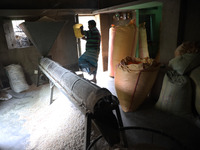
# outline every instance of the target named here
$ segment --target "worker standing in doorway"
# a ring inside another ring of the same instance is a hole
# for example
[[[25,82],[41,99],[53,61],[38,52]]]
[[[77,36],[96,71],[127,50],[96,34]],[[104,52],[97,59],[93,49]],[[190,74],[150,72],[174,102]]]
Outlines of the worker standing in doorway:
[[[80,56],[79,61],[79,67],[82,71],[86,72],[91,75],[93,75],[93,77],[92,81],[96,83],[96,78],[98,63],[98,58],[100,50],[100,44],[101,36],[99,31],[96,27],[96,22],[93,20],[89,20],[88,22],[88,26],[89,30],[83,30],[83,26],[81,27],[81,31],[82,35],[84,35],[83,39],[87,40],[86,41],[86,51]]]

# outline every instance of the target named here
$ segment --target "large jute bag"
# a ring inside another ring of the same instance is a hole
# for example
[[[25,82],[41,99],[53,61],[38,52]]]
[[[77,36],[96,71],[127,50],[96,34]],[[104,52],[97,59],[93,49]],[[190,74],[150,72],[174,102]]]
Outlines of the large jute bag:
[[[115,79],[115,87],[119,101],[123,111],[125,112],[129,112],[137,110],[137,109],[144,101],[150,92],[156,79],[159,68],[159,64],[154,61],[153,59],[148,59],[150,58],[144,59],[127,57],[124,59],[122,59],[116,70]]]
[[[148,45],[147,40],[147,34],[146,30],[145,23],[143,23],[139,25],[139,56],[140,58],[144,58],[149,57]]]
[[[129,24],[124,26],[114,26],[109,29],[109,49],[108,66],[108,70],[109,76],[114,77],[114,75],[115,69],[121,60],[127,56],[135,56],[136,48],[137,45],[138,29],[136,26],[135,22],[134,21]]]
[[[176,72],[177,71],[172,70],[167,72],[164,77],[161,91],[159,99],[156,104],[156,108],[157,108],[163,111],[173,114],[184,117],[186,117],[190,116],[192,112],[191,103],[192,97],[192,93],[191,82],[188,76],[181,75]]]

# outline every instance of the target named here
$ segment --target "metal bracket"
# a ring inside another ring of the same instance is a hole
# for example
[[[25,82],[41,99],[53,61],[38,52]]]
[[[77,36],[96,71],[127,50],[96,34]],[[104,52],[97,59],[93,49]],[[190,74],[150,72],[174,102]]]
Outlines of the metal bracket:
[[[38,64],[38,68],[37,81],[36,85],[38,88],[39,84],[40,80],[39,82],[40,78],[41,71]]]
[[[90,113],[87,113],[86,115],[86,119],[85,130],[86,128],[85,137],[85,147],[84,147],[85,149],[83,150],[90,150],[94,143],[98,141],[101,137],[104,137],[101,135],[91,143],[90,142],[91,131],[92,115],[94,114]],[[117,111],[116,112],[116,115],[118,120],[119,130],[123,129],[124,128],[123,123],[121,116],[120,109],[119,111],[119,107],[120,106],[117,105],[113,106],[113,110]],[[120,133],[121,135],[121,140],[123,141],[119,142],[123,145],[123,148],[128,148],[128,144],[127,139],[125,133],[126,132],[122,130]],[[93,123],[95,123],[94,121]]]

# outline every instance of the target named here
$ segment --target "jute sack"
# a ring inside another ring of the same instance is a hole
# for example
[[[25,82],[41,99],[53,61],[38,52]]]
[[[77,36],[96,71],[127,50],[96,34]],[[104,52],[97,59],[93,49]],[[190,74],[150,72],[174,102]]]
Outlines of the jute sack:
[[[141,23],[143,24],[140,24],[139,29],[139,56],[140,58],[144,58],[149,57],[148,46],[147,39],[147,35],[146,30],[145,23]]]
[[[134,57],[135,55],[136,48],[137,44],[137,39],[138,29],[136,26],[135,22],[131,22],[130,24],[123,26],[114,26],[109,29],[109,49],[108,66],[108,70],[109,76],[114,77],[114,75],[115,69],[121,60],[127,56],[131,56]]]
[[[156,104],[156,108],[161,109],[159,110],[165,111],[169,113],[184,117],[187,117],[191,115],[192,111],[191,107],[192,91],[191,84],[190,80],[188,76],[179,75],[176,71],[168,71],[165,75],[163,81],[163,83],[159,99]]]
[[[129,112],[134,111],[141,105],[150,92],[153,85],[157,76],[157,74],[159,70],[159,64],[155,62],[151,59],[143,59],[126,57],[125,59],[121,60],[121,61],[116,70],[115,79],[115,87],[119,101],[123,111],[125,112]]]

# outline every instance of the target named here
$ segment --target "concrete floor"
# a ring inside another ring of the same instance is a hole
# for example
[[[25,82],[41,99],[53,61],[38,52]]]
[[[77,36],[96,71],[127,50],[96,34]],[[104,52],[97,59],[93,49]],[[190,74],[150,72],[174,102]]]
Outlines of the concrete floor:
[[[65,108],[72,104],[67,103],[64,97],[57,100],[60,94],[58,89],[55,90],[53,105],[49,106],[49,100],[50,92],[48,83],[37,87],[33,85],[28,92],[25,92],[18,94],[10,90],[8,92],[14,97],[7,101],[0,101],[0,150],[14,150],[37,149],[43,149],[38,146],[34,146],[30,147],[31,132],[23,126],[28,122],[26,118],[29,118],[29,122],[32,130],[38,134],[45,134],[42,137],[55,135],[55,133],[60,133],[50,143],[49,150],[66,149],[66,144],[68,143],[62,144],[66,141],[59,140],[65,135],[65,127],[61,125],[66,123],[68,113]],[[120,110],[123,121],[125,127],[131,126],[138,127],[131,130],[127,130],[126,133],[129,149],[155,149],[150,145],[145,148],[144,143],[147,144],[152,144],[163,147],[159,149],[179,150],[185,149],[196,150],[200,149],[199,141],[200,137],[200,127],[190,120],[169,114],[161,111],[154,108],[154,101],[147,99],[141,107],[135,112],[126,113]],[[107,88],[111,91],[113,95],[117,95],[114,86],[114,79],[109,77],[106,72],[102,74],[98,74],[97,79],[97,85]],[[48,114],[46,114],[49,118],[53,116],[56,118],[55,123],[60,123],[59,127],[51,122],[48,122],[47,118],[43,118],[40,113],[48,109]],[[47,130],[43,122],[47,122],[48,125],[51,125],[51,135],[44,132]],[[40,145],[43,143],[36,143],[43,140],[40,136],[35,136],[36,145]],[[162,133],[166,133],[169,137],[162,134],[156,133],[146,129],[152,129]],[[35,119],[40,120],[36,123],[30,121],[33,118],[29,116],[37,117]],[[60,109],[60,112],[52,111],[52,107]],[[83,141],[79,141],[75,144],[83,144]],[[63,145],[59,147],[54,147],[57,143],[57,145]],[[54,128],[60,128],[53,132]],[[143,148],[139,144],[143,143]],[[42,118],[42,122],[39,122]]]

